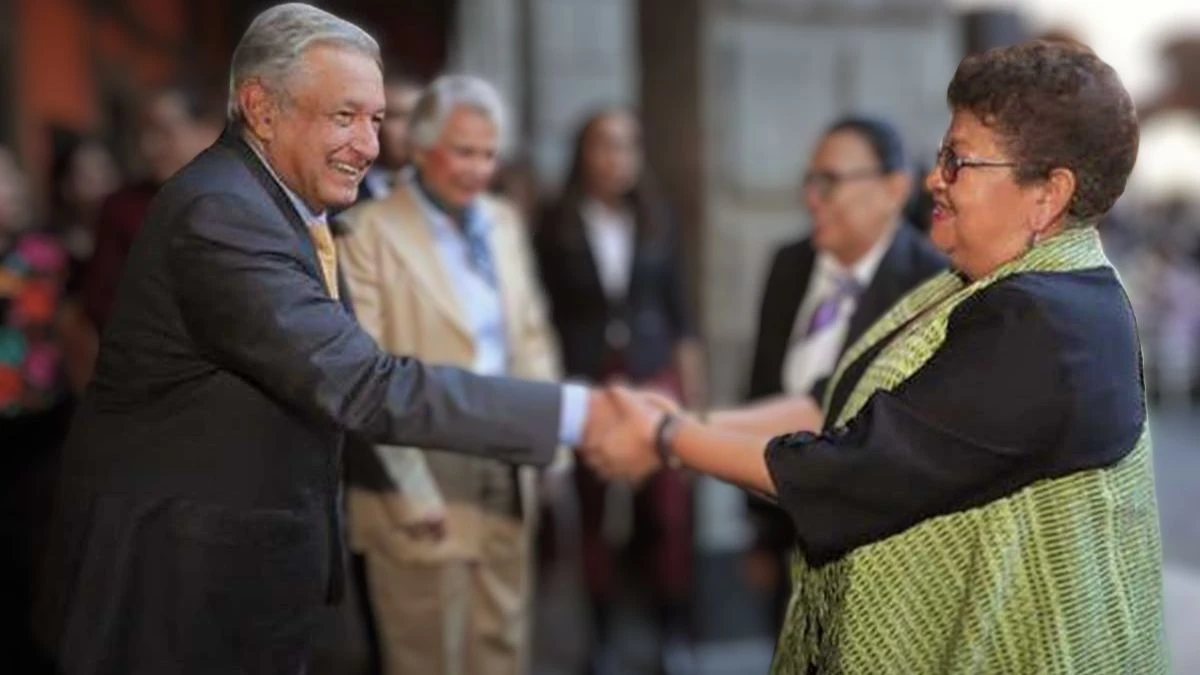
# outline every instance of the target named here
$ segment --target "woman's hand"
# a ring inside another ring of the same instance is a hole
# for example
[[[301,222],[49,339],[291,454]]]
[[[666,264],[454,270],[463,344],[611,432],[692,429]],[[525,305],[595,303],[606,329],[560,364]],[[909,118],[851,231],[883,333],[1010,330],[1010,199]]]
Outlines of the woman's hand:
[[[606,393],[616,413],[618,420],[599,442],[583,451],[583,457],[593,469],[606,478],[612,479],[616,478],[639,482],[661,467],[661,462],[655,447],[655,433],[667,406],[675,405],[662,395],[641,393],[621,387],[610,387]]]

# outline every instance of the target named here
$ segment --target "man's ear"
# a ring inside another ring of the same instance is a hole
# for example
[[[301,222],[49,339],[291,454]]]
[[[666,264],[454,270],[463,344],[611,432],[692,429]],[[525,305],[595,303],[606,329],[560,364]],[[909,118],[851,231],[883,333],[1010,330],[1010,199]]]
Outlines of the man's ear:
[[[245,124],[249,132],[256,138],[264,142],[269,142],[273,140],[279,109],[275,95],[257,79],[252,79],[243,83],[237,90],[236,94]]]

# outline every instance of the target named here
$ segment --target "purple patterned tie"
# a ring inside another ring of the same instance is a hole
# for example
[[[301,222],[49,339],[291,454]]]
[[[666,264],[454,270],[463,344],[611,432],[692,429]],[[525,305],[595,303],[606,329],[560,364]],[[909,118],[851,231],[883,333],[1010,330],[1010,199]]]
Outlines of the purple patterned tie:
[[[809,337],[825,329],[837,318],[841,304],[844,299],[857,297],[862,289],[852,275],[843,275],[836,280],[836,286],[834,292],[821,302],[811,316],[805,337]]]

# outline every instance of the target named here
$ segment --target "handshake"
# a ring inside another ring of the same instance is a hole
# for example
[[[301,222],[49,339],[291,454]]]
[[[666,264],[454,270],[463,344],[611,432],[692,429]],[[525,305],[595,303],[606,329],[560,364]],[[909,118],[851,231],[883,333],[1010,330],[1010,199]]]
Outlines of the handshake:
[[[601,389],[592,389],[589,395],[588,416],[579,455],[590,467],[605,478],[640,482],[660,468],[666,462],[667,456],[659,446],[664,423],[669,417],[682,415],[681,409],[675,401],[657,392],[631,389],[619,385]]]

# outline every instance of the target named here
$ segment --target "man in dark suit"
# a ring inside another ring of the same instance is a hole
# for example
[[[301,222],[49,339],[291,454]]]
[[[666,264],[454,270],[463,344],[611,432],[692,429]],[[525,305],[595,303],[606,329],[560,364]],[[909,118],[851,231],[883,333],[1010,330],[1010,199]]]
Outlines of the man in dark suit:
[[[842,353],[906,292],[946,267],[944,259],[918,229],[900,218],[912,188],[900,136],[889,123],[875,118],[849,117],[834,123],[824,135],[811,160],[803,185],[804,200],[814,228],[811,235],[781,248],[775,255],[763,295],[748,397],[753,400],[786,398],[793,402],[778,406],[781,414],[795,414],[797,399],[807,398],[819,407],[825,379],[831,374]],[[748,499],[756,538],[747,566],[754,584],[771,589],[775,621],[780,621],[789,595],[786,558],[795,541],[793,528],[784,512],[754,497]]]
[[[325,213],[330,206],[352,202],[361,177],[378,152],[377,131],[385,109],[378,46],[363,30],[311,6],[295,3],[269,8],[251,24],[232,57],[230,123],[220,140],[165,184],[154,201],[128,261],[100,350],[95,376],[70,432],[38,609],[38,636],[66,675],[197,673],[296,675],[302,671],[323,606],[342,596],[342,544],[339,502],[342,445],[348,434],[370,441],[443,448],[518,463],[549,463],[558,445],[593,445],[613,415],[606,398],[579,387],[487,378],[385,354],[354,320],[342,290]]]

